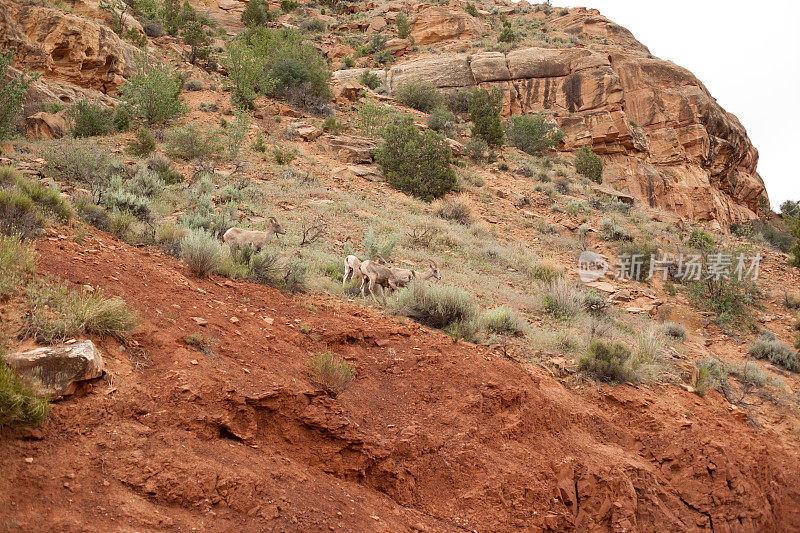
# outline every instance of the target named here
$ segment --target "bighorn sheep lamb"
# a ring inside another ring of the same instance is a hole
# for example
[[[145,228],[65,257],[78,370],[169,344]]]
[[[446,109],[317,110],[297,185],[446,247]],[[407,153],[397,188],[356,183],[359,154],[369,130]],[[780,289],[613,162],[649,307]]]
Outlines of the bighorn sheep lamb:
[[[250,245],[254,247],[257,253],[268,242],[273,235],[283,235],[286,233],[284,229],[274,217],[269,217],[270,226],[267,231],[249,230],[236,227],[232,227],[225,232],[223,236],[223,241],[233,248],[243,246]]]
[[[381,286],[381,296],[385,303],[385,288],[389,288],[393,290],[404,286],[410,282],[413,276],[409,273],[403,272],[398,273],[392,268],[382,265],[375,261],[368,260],[361,263],[360,267],[360,271],[363,277],[360,289],[363,298],[365,295],[365,288],[369,283],[369,290],[374,301],[378,303],[375,294],[375,285]]]

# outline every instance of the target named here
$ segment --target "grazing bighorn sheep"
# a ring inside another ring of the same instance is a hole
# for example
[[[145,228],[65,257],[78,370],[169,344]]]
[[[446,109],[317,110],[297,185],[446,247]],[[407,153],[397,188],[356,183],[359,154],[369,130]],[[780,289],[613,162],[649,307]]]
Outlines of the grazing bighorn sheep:
[[[381,296],[385,303],[385,288],[389,288],[395,290],[408,284],[413,278],[412,274],[405,272],[397,272],[398,269],[391,268],[380,264],[376,261],[367,260],[361,263],[360,267],[360,271],[363,277],[360,289],[363,298],[365,295],[365,288],[369,283],[369,290],[374,301],[378,303],[375,294],[375,285],[381,286]]]
[[[356,255],[347,255],[344,260],[345,272],[343,278],[343,287],[349,279],[361,279],[363,276],[360,269],[362,262]],[[375,262],[381,265],[386,265],[386,260],[379,256]]]
[[[429,260],[430,264],[429,268],[425,272],[419,273],[412,269],[404,269],[393,267],[392,270],[399,276],[404,278],[407,274],[413,279],[419,279],[424,281],[432,277],[438,280],[441,280],[441,276],[439,270],[438,265],[434,260]]]
[[[270,239],[273,235],[283,235],[286,233],[284,229],[274,217],[269,217],[270,227],[267,231],[250,230],[234,227],[227,230],[223,235],[223,241],[233,248],[240,246],[252,245],[258,252]]]

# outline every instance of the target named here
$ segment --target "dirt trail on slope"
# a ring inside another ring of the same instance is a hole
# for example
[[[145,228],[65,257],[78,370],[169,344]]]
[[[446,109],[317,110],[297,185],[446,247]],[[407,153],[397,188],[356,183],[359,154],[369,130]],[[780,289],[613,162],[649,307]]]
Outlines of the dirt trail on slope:
[[[40,272],[123,297],[142,314],[144,325],[134,338],[139,345],[122,349],[117,341],[100,341],[110,373],[83,396],[57,402],[40,434],[3,433],[0,439],[3,473],[0,479],[0,531],[111,531],[200,530],[285,531],[348,530],[353,531],[674,530],[756,531],[800,529],[797,486],[800,464],[769,433],[749,427],[742,412],[733,412],[716,392],[701,398],[676,388],[593,387],[568,390],[537,365],[512,362],[486,348],[454,342],[446,335],[323,295],[290,297],[256,283],[193,278],[184,264],[153,249],[135,248],[96,231],[79,246],[70,236],[39,241]],[[358,378],[335,400],[310,383],[305,368],[310,354],[327,349],[355,363]],[[184,341],[193,332],[211,340],[213,354],[205,355]]]

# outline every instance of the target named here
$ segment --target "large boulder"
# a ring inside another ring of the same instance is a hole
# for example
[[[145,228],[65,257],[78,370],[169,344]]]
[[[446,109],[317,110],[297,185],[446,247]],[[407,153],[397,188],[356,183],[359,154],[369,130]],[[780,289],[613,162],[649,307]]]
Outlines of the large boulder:
[[[342,161],[357,164],[370,164],[373,160],[373,155],[378,146],[374,140],[365,138],[347,135],[323,135],[321,138],[324,144],[339,157]]]
[[[40,112],[28,117],[26,121],[26,134],[29,138],[42,139],[54,139],[61,138],[65,133],[67,128],[64,111],[55,114]]]
[[[450,9],[446,6],[430,6],[422,9],[416,16],[413,22],[411,36],[417,45],[426,45],[453,39],[476,39],[480,37],[485,29],[482,22],[461,10]]]
[[[37,393],[52,399],[67,395],[73,394],[81,381],[102,377],[104,364],[101,354],[90,339],[69,344],[40,348],[29,351],[16,353],[4,356],[7,364],[23,377],[31,381]]]

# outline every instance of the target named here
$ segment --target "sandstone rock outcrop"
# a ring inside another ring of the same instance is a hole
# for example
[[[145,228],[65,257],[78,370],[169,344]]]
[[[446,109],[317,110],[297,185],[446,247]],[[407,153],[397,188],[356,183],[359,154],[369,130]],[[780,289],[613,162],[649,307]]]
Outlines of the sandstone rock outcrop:
[[[52,79],[105,93],[115,91],[134,70],[136,48],[120,39],[111,29],[90,19],[64,12],[58,9],[36,5],[24,5],[8,0],[0,0],[0,46],[16,51],[15,58],[17,65],[41,73],[43,78]]]
[[[386,75],[386,85],[392,95],[410,81],[424,81],[445,90],[479,86],[502,91],[505,115],[543,112],[554,117],[567,135],[561,150],[570,152],[586,145],[603,156],[606,164],[605,183],[616,187],[654,206],[668,209],[695,220],[716,221],[723,227],[755,218],[760,198],[766,194],[763,181],[756,171],[758,155],[739,120],[720,106],[701,82],[689,71],[671,62],[616,48],[602,52],[579,47],[557,49],[530,47],[508,52],[482,52],[470,57],[465,54],[449,53],[415,58],[395,64]],[[577,28],[581,31],[607,35],[636,50],[646,50],[630,33],[590,10],[574,10],[559,19],[566,29]]]
[[[446,6],[430,6],[424,8],[417,14],[412,27],[411,36],[418,45],[426,45],[448,40],[460,38],[469,39],[479,38],[484,30],[484,23],[461,10],[456,10]]]

